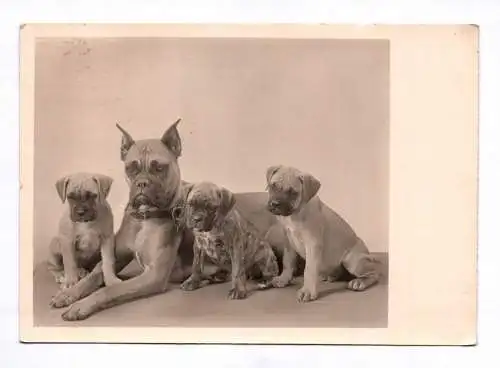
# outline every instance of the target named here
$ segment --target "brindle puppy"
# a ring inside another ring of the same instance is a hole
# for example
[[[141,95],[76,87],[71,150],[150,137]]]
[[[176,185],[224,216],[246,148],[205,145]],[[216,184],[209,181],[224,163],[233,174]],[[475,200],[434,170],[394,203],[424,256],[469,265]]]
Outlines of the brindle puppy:
[[[202,183],[187,185],[185,215],[187,227],[193,230],[195,238],[192,274],[180,287],[185,290],[193,290],[199,288],[204,280],[202,267],[205,254],[217,265],[224,271],[231,272],[231,288],[228,295],[230,299],[241,299],[247,296],[246,282],[248,274],[257,268],[264,280],[269,280],[279,273],[276,257],[269,243],[260,236],[257,229],[249,221],[242,217],[241,213],[234,207],[235,203],[234,195],[228,190],[207,181]]]

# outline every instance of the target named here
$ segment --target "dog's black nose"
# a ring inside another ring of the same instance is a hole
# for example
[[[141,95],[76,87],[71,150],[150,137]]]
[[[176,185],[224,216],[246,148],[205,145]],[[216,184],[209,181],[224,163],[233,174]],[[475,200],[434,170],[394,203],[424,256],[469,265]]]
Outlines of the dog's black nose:
[[[276,200],[271,200],[269,203],[269,207],[273,209],[276,209],[280,206],[280,202]]]
[[[202,221],[203,219],[202,215],[193,215],[192,220],[193,218],[193,222],[198,223]]]
[[[75,212],[78,216],[82,216],[85,215],[86,211],[84,208],[77,208],[75,211]]]
[[[147,179],[138,179],[136,182],[136,186],[141,189],[143,189],[147,187],[150,183],[151,182]]]

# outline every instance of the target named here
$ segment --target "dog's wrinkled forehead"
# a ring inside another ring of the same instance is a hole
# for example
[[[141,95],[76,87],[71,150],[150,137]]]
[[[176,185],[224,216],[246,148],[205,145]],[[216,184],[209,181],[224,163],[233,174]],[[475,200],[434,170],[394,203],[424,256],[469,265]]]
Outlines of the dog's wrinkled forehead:
[[[191,204],[195,204],[194,203],[202,205],[205,204],[209,204],[215,206],[219,205],[220,200],[219,199],[219,188],[216,184],[205,182],[195,184],[194,185],[189,194],[187,198],[187,202]]]
[[[68,182],[67,193],[80,193],[89,192],[94,194],[98,194],[99,190],[98,185],[94,178],[91,174],[82,173],[78,173],[70,176]]]
[[[299,191],[302,189],[302,183],[299,178],[302,172],[294,168],[286,167],[282,167],[275,172],[272,176],[269,181],[269,188],[276,191],[280,191],[292,189]]]
[[[155,161],[162,164],[168,164],[171,162],[176,160],[175,156],[173,155],[161,141],[153,139],[149,139],[145,140],[140,140],[136,141],[134,145],[130,147],[125,159],[125,164],[129,163],[133,161],[139,161],[143,164],[148,165],[152,162]]]

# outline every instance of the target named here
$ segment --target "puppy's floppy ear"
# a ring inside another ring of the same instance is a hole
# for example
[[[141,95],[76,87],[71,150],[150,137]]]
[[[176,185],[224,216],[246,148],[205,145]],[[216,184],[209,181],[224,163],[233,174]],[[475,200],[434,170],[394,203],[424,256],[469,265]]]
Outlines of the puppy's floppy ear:
[[[282,165],[273,165],[268,168],[266,172],[266,180],[269,185],[269,183],[272,177],[279,169],[283,167]]]
[[[175,220],[181,223],[186,220],[185,219],[185,208],[188,196],[194,186],[194,184],[183,181],[181,181],[181,201],[173,208],[172,213],[173,216]]]
[[[175,123],[171,125],[163,135],[161,140],[165,145],[177,158],[181,156],[182,148],[180,136],[177,129],[177,125],[180,123],[181,119],[179,117]]]
[[[67,192],[67,187],[69,183],[70,179],[70,177],[69,176],[65,176],[56,181],[56,189],[60,198],[61,198],[63,204],[64,202],[65,204]]]
[[[225,217],[234,206],[236,202],[236,200],[232,192],[225,188],[220,188],[219,191],[219,195],[221,202],[220,201],[221,204],[219,210],[219,214],[220,218],[221,218]]]
[[[135,143],[135,142],[129,133],[124,129],[117,123],[116,126],[122,133],[122,138],[120,151],[121,155],[121,160],[124,161],[127,154],[129,150]]]
[[[192,189],[193,189],[194,185],[193,183],[189,183],[184,181],[182,181],[181,186],[182,193],[182,197],[183,201],[187,201],[188,196]]]
[[[310,199],[316,195],[320,188],[321,184],[318,179],[309,174],[304,173],[299,175],[299,179],[302,183],[302,201],[305,203],[309,202]]]
[[[112,178],[105,175],[97,174],[96,174],[92,176],[92,178],[97,184],[99,196],[99,200],[101,201],[107,198],[109,194],[111,186],[113,182]]]

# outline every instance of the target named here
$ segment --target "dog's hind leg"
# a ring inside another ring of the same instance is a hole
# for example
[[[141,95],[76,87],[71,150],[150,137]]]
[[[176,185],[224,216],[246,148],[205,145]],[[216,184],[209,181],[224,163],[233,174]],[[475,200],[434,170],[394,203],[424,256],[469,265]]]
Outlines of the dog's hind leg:
[[[52,240],[49,246],[49,254],[47,262],[47,267],[48,271],[52,274],[57,284],[62,284],[64,281],[64,272],[63,261],[62,256],[60,250],[60,244],[59,239],[56,237],[52,239]]]
[[[348,282],[347,288],[354,291],[361,291],[365,290],[378,282],[380,278],[380,273],[377,266],[378,262],[369,252],[364,243],[360,238],[354,247],[344,256],[342,263],[344,266],[355,278]]]
[[[102,266],[102,261],[100,261],[87,276],[82,279],[74,286],[70,288],[62,290],[51,299],[50,307],[59,308],[65,307],[79,300],[88,296],[96,291],[104,285],[104,278]],[[134,255],[130,250],[130,244],[126,241],[131,238],[126,236],[127,234],[119,231],[115,237],[115,255],[116,257],[115,270],[117,274],[128,265],[133,259]]]

